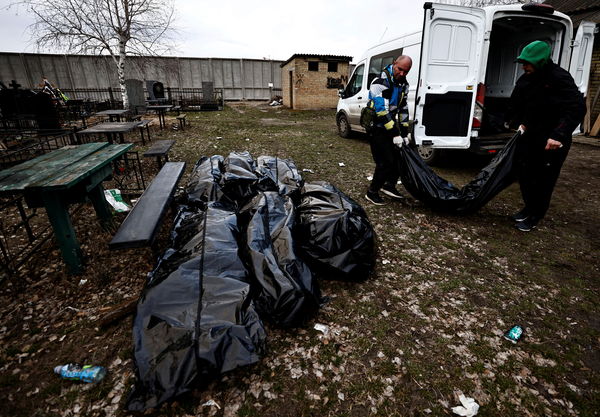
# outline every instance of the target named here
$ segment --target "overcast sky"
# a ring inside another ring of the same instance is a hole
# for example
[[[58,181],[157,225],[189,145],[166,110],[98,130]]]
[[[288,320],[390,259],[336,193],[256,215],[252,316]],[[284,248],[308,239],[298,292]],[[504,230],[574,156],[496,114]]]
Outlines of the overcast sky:
[[[175,0],[177,19],[175,25],[179,30],[178,49],[174,55],[192,57],[257,58],[285,60],[295,53],[309,53],[353,56],[355,62],[367,47],[389,37],[420,29],[422,25],[423,0],[383,0],[377,1],[355,0],[304,0],[300,1],[278,0]],[[29,42],[30,36],[27,27],[33,20],[23,8],[5,10],[11,0],[0,0],[0,52],[37,52],[34,45]],[[45,50],[39,52],[52,53],[61,52]]]

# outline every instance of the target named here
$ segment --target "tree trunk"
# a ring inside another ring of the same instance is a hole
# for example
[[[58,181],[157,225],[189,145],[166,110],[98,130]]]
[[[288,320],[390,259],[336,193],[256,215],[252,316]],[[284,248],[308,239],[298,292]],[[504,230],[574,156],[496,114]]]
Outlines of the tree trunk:
[[[125,84],[125,72],[126,50],[126,41],[122,39],[119,43],[119,57],[117,65],[119,83],[120,85],[123,102],[123,108],[128,110],[129,106],[129,102],[128,95]]]

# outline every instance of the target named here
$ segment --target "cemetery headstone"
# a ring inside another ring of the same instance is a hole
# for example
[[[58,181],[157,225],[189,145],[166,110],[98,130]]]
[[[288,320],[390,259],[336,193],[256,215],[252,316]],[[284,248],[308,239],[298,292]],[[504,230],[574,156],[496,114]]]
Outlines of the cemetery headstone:
[[[144,94],[143,86],[143,82],[141,80],[133,79],[128,79],[124,81],[128,95],[129,101],[129,110],[134,114],[136,114],[144,111],[146,102]]]

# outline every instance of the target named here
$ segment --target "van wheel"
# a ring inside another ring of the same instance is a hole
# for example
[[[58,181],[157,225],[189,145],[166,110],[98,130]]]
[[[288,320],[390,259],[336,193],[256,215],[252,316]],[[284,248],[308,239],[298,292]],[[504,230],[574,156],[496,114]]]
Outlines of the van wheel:
[[[340,114],[337,118],[337,122],[338,134],[343,138],[349,138],[352,132],[351,128],[346,115],[344,114]]]
[[[436,149],[430,146],[421,146],[423,145],[417,147],[418,155],[429,165],[435,165],[439,163],[442,159],[443,155],[443,151],[439,149]]]

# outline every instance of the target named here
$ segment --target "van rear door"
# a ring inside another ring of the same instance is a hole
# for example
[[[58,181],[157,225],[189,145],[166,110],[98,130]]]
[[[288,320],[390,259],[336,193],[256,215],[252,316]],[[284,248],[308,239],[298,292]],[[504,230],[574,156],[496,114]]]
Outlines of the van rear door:
[[[573,77],[578,88],[585,95],[587,93],[591,64],[592,51],[596,24],[592,22],[582,21],[580,24],[572,44],[572,51],[569,71]]]
[[[422,40],[420,74],[416,100],[414,134],[416,143],[435,147],[458,148],[468,148],[470,144],[471,127],[478,81],[481,69],[485,24],[485,13],[483,9],[452,5],[424,3],[425,10]]]

